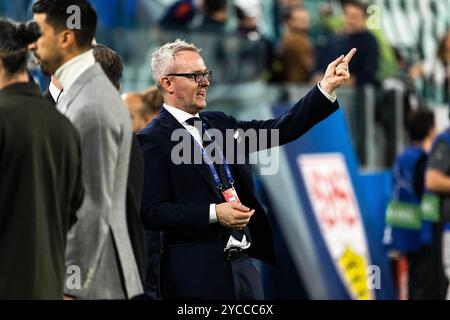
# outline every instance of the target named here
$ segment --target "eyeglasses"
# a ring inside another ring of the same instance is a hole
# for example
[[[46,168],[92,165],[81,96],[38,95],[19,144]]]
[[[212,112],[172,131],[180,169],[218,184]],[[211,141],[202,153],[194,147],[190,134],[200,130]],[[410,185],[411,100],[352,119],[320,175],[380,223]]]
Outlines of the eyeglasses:
[[[201,83],[203,80],[205,76],[208,81],[210,80],[212,75],[212,71],[210,70],[208,70],[204,72],[198,71],[190,73],[174,73],[166,75],[168,76],[180,76],[192,79],[197,83]]]

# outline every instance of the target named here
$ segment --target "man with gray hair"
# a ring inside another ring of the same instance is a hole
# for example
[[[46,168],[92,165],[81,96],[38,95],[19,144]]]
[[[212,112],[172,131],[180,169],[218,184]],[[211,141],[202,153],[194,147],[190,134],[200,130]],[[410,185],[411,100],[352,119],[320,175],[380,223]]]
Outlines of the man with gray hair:
[[[249,159],[249,153],[261,150],[261,144],[257,143],[257,148],[245,148],[243,155],[236,154],[238,139],[227,141],[213,140],[210,133],[214,131],[224,134],[226,130],[234,130],[237,135],[240,131],[255,130],[258,142],[264,139],[264,132],[276,130],[279,134],[279,142],[271,141],[265,148],[285,144],[296,139],[339,108],[334,91],[350,78],[348,64],[357,49],[352,49],[346,57],[342,56],[330,64],[322,81],[280,118],[264,121],[239,121],[220,112],[200,112],[206,108],[206,97],[212,73],[206,66],[195,45],[179,40],[160,47],[153,55],[151,64],[154,79],[164,98],[164,105],[159,115],[137,135],[143,151],[145,168],[142,213],[144,225],[147,229],[162,231],[162,253],[160,267],[160,284],[163,298],[222,299],[264,299],[261,280],[249,257],[257,258],[274,265],[276,261],[271,228],[263,208],[254,195],[251,168],[248,162],[237,164],[236,158]],[[174,148],[178,146],[172,134],[185,132],[190,140],[182,151],[193,159],[204,159],[199,165],[189,160],[179,163],[172,156]],[[208,150],[211,145],[219,155],[217,162]],[[255,144],[246,138],[243,143]]]

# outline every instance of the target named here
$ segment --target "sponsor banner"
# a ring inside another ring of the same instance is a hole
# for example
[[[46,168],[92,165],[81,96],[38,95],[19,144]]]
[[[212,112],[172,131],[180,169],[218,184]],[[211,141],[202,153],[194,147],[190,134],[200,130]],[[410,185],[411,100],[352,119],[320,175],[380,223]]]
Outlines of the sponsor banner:
[[[300,155],[297,159],[298,165],[303,178],[309,200],[315,217],[329,253],[336,269],[350,296],[354,299],[360,299],[367,300],[375,297],[368,285],[368,276],[367,269],[370,264],[370,257],[363,223],[360,210],[351,179],[346,165],[344,156],[340,153],[324,153],[322,154],[314,154]]]

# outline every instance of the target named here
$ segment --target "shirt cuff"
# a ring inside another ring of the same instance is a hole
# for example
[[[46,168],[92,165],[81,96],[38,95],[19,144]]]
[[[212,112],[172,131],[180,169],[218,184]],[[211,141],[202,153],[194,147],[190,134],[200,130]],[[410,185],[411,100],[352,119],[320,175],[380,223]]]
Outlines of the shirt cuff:
[[[214,204],[210,204],[209,216],[209,220],[210,224],[212,224],[218,222],[216,211],[216,205]]]
[[[331,95],[329,94],[321,88],[320,83],[320,81],[317,85],[319,89],[325,97],[333,103],[336,102],[337,98],[335,92],[333,91]]]

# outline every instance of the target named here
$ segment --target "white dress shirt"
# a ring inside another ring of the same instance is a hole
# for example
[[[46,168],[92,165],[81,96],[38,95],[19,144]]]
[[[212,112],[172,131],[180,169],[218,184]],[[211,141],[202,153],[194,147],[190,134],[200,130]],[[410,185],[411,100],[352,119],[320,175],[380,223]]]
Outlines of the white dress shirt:
[[[77,56],[74,58],[68,61],[58,68],[55,73],[55,77],[59,80],[64,90],[59,99],[60,101],[63,95],[69,91],[71,87],[80,76],[88,69],[96,63],[93,53],[92,48],[86,52]],[[67,110],[59,110],[64,114]]]
[[[201,146],[203,145],[203,141],[201,137],[201,133],[199,132],[198,128],[190,125],[185,121],[193,117],[199,117],[198,112],[195,116],[176,108],[163,103],[163,106],[170,114],[174,116],[179,123],[188,131],[199,144]],[[231,235],[224,250],[228,249],[232,247],[238,247],[244,249],[250,248],[250,243],[248,242],[245,233],[241,242],[232,237]],[[210,224],[218,222],[216,210],[216,204],[210,204],[209,215],[209,220]]]
[[[174,107],[172,107],[164,103],[163,106],[171,115],[175,117],[178,122],[190,133],[200,146],[204,145],[201,136],[201,134],[197,128],[186,123],[186,119],[187,120],[193,117],[199,117],[198,112],[196,115],[192,115],[184,111]],[[218,222],[216,213],[215,204],[210,204],[210,223],[214,223]]]
[[[56,86],[52,81],[50,81],[49,88],[49,93],[50,93],[52,97],[56,104],[59,101],[60,97],[62,94],[62,90],[59,90]]]

